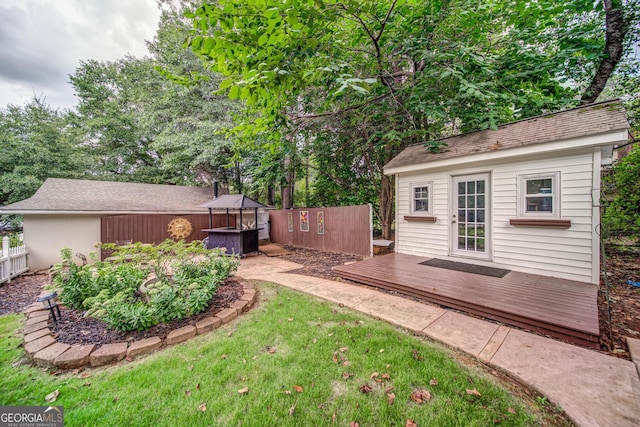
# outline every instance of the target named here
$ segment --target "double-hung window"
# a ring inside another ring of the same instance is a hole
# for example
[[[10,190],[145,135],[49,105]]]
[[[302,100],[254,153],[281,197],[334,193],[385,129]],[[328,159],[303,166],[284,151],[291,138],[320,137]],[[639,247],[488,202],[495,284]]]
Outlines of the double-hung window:
[[[519,182],[518,195],[518,213],[520,217],[556,218],[560,218],[560,172],[552,172],[539,174],[521,175],[518,178]]]
[[[411,187],[411,208],[410,210],[412,214],[432,214],[432,183],[422,183],[420,184],[413,184]]]

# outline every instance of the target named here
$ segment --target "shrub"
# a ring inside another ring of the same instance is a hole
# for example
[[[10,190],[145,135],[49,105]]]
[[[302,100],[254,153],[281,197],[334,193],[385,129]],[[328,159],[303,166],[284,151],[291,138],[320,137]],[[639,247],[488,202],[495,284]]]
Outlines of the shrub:
[[[234,272],[238,264],[237,259],[223,256],[219,251],[210,251],[203,248],[200,242],[190,244],[168,241],[156,246],[138,244],[119,247],[104,244],[104,248],[111,249],[113,253],[109,262],[97,261],[92,265],[79,266],[73,262],[70,249],[61,250],[62,262],[52,268],[53,284],[61,290],[60,300],[66,305],[75,309],[87,310],[86,315],[102,319],[112,328],[122,331],[143,330],[160,322],[167,322],[200,313],[207,308],[219,285]]]

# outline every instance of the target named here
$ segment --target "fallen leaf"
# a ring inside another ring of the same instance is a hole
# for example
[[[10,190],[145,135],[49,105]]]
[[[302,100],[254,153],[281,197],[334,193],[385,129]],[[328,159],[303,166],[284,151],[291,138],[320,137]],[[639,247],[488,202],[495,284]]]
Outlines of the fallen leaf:
[[[351,372],[343,372],[343,378],[346,379],[351,378],[354,374]]]
[[[423,360],[423,357],[419,355],[416,349],[412,349],[413,357],[413,359],[419,361]]]
[[[203,402],[199,405],[199,410],[202,412],[206,412],[207,408],[206,409],[206,404],[207,403]]]
[[[387,371],[389,369],[391,365],[389,364],[387,364],[386,367]]]
[[[227,359],[227,355],[225,354],[224,354],[219,358],[222,359]]]
[[[286,390],[285,389],[284,394],[289,395],[291,394],[291,391],[290,390]]]
[[[367,384],[366,384],[359,387],[360,392],[365,393],[369,393],[373,391],[372,387],[371,387]]]
[[[292,416],[293,416],[295,411],[296,406],[294,403],[289,410],[289,415]]]
[[[388,404],[391,405],[392,405],[396,397],[394,393],[387,393],[388,399]]]
[[[247,363],[246,359],[243,359],[243,364],[246,364]]]
[[[334,335],[335,334],[332,333],[328,334],[328,337],[330,337]]]
[[[191,390],[185,390],[185,394],[188,398],[189,395],[190,397],[192,393]]]
[[[508,410],[508,412],[515,415],[517,413],[515,409],[511,407],[509,407]]]
[[[380,349],[379,351],[380,353],[384,352],[384,349]]]
[[[196,386],[196,389],[199,390],[200,390],[200,384],[199,382]]]
[[[295,391],[299,393],[303,392],[303,387],[302,387],[298,385],[294,385],[293,387]]]
[[[85,372],[81,374],[78,377],[78,378],[83,379],[91,377],[91,374],[87,372]]]
[[[377,378],[379,375],[379,373],[377,372],[373,372],[370,376],[371,379]]]
[[[406,422],[405,427],[417,427],[417,423],[414,421],[410,419],[407,419]]]
[[[272,354],[276,352],[276,347],[271,347],[270,349],[269,347],[268,353]]]
[[[350,424],[350,427],[359,427],[359,423],[354,421],[353,420]]]
[[[317,339],[315,338],[312,340],[313,344],[316,344],[317,343]]]
[[[231,332],[228,332],[227,337],[231,337],[233,335],[233,331],[229,331]]]
[[[387,380],[391,379],[390,378],[390,375],[388,373],[384,373],[383,375],[382,373],[382,379]]]
[[[294,318],[288,318],[287,320],[290,322],[294,320]]]
[[[92,384],[92,382],[86,382],[81,385],[83,386],[91,386]]]
[[[121,397],[117,396],[113,398],[112,401],[113,403],[117,402],[120,398]]]
[[[466,389],[466,393],[470,395],[476,396],[480,397],[481,395],[475,388],[473,389]]]
[[[433,386],[437,386],[439,383],[438,381],[435,377],[433,378],[429,381],[429,384]]]
[[[238,393],[243,394],[247,394],[249,392],[249,388],[245,387],[245,388],[240,389],[239,388]]]
[[[58,388],[56,390],[49,394],[45,397],[46,402],[52,403],[52,402],[56,401],[56,400],[60,393]]]
[[[349,366],[350,364],[350,362],[348,361],[344,361],[343,364],[343,366]]]
[[[332,422],[335,423],[337,418],[337,416],[335,412],[332,415]]]
[[[411,400],[412,400],[418,404],[422,404],[425,402],[430,401],[432,397],[430,392],[425,389],[421,388],[416,390],[410,396]]]
[[[127,356],[125,359],[126,362],[132,362],[134,360],[131,356]]]
[[[348,349],[348,347],[343,347],[339,349],[340,352],[345,353]]]
[[[387,393],[389,393],[393,391],[394,390],[394,386],[391,386],[384,391]]]
[[[338,362],[337,353],[334,352],[333,357],[333,362],[337,364]]]

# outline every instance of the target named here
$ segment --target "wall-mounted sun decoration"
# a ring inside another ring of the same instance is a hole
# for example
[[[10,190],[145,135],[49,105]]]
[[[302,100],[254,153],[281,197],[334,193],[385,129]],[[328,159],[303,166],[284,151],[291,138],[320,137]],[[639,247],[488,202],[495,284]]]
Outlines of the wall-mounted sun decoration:
[[[174,218],[169,222],[168,227],[168,232],[171,237],[175,239],[184,239],[189,236],[190,236],[193,230],[192,225],[186,218]]]

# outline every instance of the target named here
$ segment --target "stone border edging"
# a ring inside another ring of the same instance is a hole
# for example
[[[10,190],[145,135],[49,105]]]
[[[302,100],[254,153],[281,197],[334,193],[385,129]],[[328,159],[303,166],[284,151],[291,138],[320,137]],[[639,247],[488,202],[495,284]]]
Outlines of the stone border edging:
[[[186,341],[196,336],[207,333],[229,322],[252,307],[255,303],[256,295],[255,287],[251,283],[236,277],[241,282],[243,289],[243,295],[228,308],[222,309],[213,316],[201,320],[192,325],[185,326],[174,330],[168,333],[164,340],[158,336],[137,340],[130,343],[125,342],[106,344],[99,346],[92,344],[83,345],[77,344],[71,345],[57,342],[52,335],[48,325],[49,313],[40,303],[34,303],[23,312],[26,316],[27,320],[23,328],[23,341],[25,353],[36,364],[45,367],[54,367],[62,369],[72,369],[86,367],[97,367],[119,362],[124,359],[154,352],[165,347]]]

